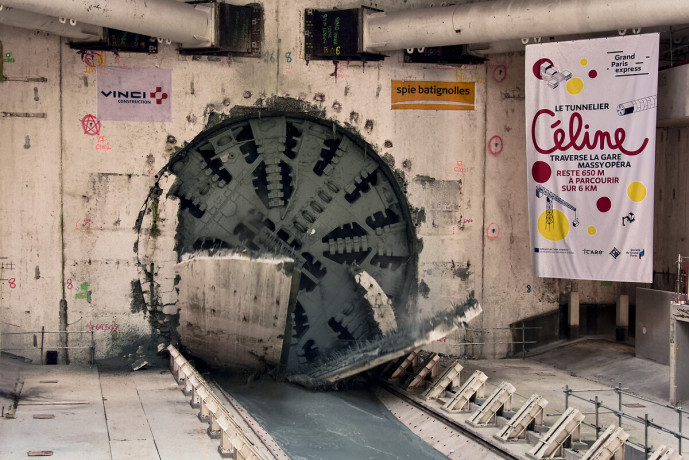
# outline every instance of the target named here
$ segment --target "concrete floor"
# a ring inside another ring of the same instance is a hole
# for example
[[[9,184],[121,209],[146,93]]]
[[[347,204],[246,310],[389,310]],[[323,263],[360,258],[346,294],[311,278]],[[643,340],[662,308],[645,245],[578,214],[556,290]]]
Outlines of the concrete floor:
[[[53,458],[71,459],[86,458],[90,460],[107,459],[218,459],[218,440],[210,439],[206,433],[207,424],[201,423],[196,416],[199,410],[190,407],[188,397],[184,396],[164,362],[135,372],[103,366],[44,366],[28,364],[19,360],[2,357],[0,361],[0,398],[6,412],[11,403],[7,393],[13,392],[16,381],[24,381],[15,419],[0,418],[0,459],[25,459],[29,451],[53,451]],[[273,440],[265,433],[257,434],[247,429],[255,444],[260,444],[259,435],[268,443]],[[246,423],[236,410],[233,418],[248,427],[252,419]],[[55,418],[35,419],[40,414]],[[226,407],[232,411],[234,407],[227,401]]]
[[[211,440],[205,433],[206,425],[196,419],[197,409],[192,409],[167,368],[166,360],[137,372],[101,366],[41,366],[2,356],[0,360],[0,402],[7,411],[11,404],[10,393],[17,391],[15,382],[24,381],[19,389],[21,396],[15,419],[0,418],[0,459],[27,458],[27,451],[54,451],[53,458],[126,459],[218,459],[218,440]],[[546,409],[547,423],[552,423],[565,408],[564,385],[576,390],[600,390],[578,394],[590,400],[597,394],[606,405],[617,408],[618,401],[616,393],[603,391],[620,382],[633,393],[663,403],[667,397],[669,367],[634,357],[632,347],[603,340],[582,340],[555,347],[526,359],[463,361],[462,381],[477,369],[488,375],[487,395],[505,379],[517,388],[513,404],[516,409],[534,392],[550,401]],[[443,427],[407,404],[394,399],[385,402],[394,414],[414,432],[452,458],[465,458],[470,452],[459,447],[467,439],[444,434]],[[678,415],[670,409],[624,396],[623,407],[631,416],[643,418],[646,413],[649,418],[672,429],[677,429]],[[265,443],[276,458],[287,458],[269,435],[260,429],[252,418],[235,410],[236,421],[243,424],[255,444]],[[624,419],[622,427],[631,434],[630,441],[644,444],[644,425]],[[677,448],[677,440],[669,435],[650,428],[649,443],[655,447],[662,443]],[[570,398],[570,405],[584,411],[587,422],[594,423],[593,404]],[[531,447],[523,442],[509,446],[517,457],[521,457]],[[472,428],[479,437],[492,441],[493,428]],[[616,424],[617,418],[609,414],[600,414],[600,425]],[[591,428],[583,427],[584,439],[593,439],[594,433]],[[449,415],[461,423],[469,417],[468,413]],[[226,398],[226,407],[233,410],[235,402]],[[683,427],[689,427],[689,417],[683,416]],[[35,419],[34,415],[47,415],[55,418]],[[689,451],[689,442],[684,442],[684,452]],[[482,451],[479,457],[493,455]]]
[[[669,382],[669,366],[634,357],[634,347],[605,340],[583,339],[554,347],[526,359],[516,359],[460,361],[464,367],[461,376],[463,382],[476,370],[482,370],[488,377],[486,384],[486,397],[504,380],[517,387],[512,406],[517,410],[534,392],[548,399],[549,403],[546,408],[546,424],[551,425],[565,409],[565,395],[563,390],[566,384],[573,390],[599,390],[575,394],[589,401],[583,401],[570,397],[569,404],[585,413],[585,422],[595,424],[594,401],[596,394],[606,406],[617,409],[619,403],[617,394],[608,390],[619,382],[631,393],[666,405]],[[651,420],[672,430],[678,430],[678,416],[677,411],[624,395],[622,402],[624,412],[642,421],[646,413]],[[457,422],[488,442],[497,442],[492,438],[498,428],[473,428],[464,423],[478,406],[473,406],[471,412],[451,414],[439,410],[443,403],[436,400],[424,403]],[[630,435],[629,441],[644,445],[644,424],[623,418],[622,426]],[[657,448],[661,443],[677,449],[677,438],[652,428],[648,432],[649,445]],[[522,458],[532,446],[525,443],[502,444],[516,457]],[[599,426],[617,425],[617,417],[601,409],[599,415]],[[593,427],[582,426],[583,439],[588,440],[596,439]],[[689,416],[684,414],[682,422],[685,436],[689,431]],[[684,453],[689,452],[689,442],[683,441]],[[409,393],[419,395],[420,390]]]

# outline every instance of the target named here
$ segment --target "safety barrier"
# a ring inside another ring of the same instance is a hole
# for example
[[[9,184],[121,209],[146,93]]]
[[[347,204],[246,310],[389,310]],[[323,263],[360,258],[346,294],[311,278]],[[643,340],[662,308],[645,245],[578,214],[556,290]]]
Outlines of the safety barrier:
[[[537,459],[551,458],[555,456],[563,457],[564,443],[571,438],[581,441],[581,432],[580,427],[581,423],[584,419],[584,415],[580,413],[577,409],[568,408],[561,416],[541,438],[532,449],[528,451],[527,456]]]
[[[454,387],[459,387],[460,383],[460,374],[463,367],[459,362],[456,361],[448,367],[436,382],[430,385],[428,389],[423,393],[422,398],[425,400],[438,398],[451,384]]]
[[[517,412],[510,420],[494,437],[502,441],[508,441],[522,439],[526,438],[527,429],[531,425],[543,425],[544,413],[544,409],[548,402],[546,399],[539,395],[533,394],[530,398]]]
[[[583,389],[575,390],[566,385],[563,390],[565,394],[565,408],[569,407],[569,401],[571,397],[594,405],[595,424],[583,423],[595,429],[597,437],[602,428],[599,424],[599,415],[604,413],[613,414],[618,417],[618,426],[622,427],[622,421],[625,420],[644,425],[644,444],[630,441],[627,442],[640,448],[648,455],[652,450],[649,444],[649,427],[673,436],[677,439],[678,445],[677,452],[682,455],[682,441],[689,438],[683,431],[682,417],[689,414],[687,410],[683,409],[680,402],[677,406],[658,402],[627,392],[620,382],[617,387],[608,389]],[[678,430],[668,428],[667,421],[663,420],[659,424],[650,419],[647,414],[642,417],[623,412],[623,396],[625,396],[674,411],[678,417]],[[618,400],[617,409],[604,405],[597,394],[593,399],[579,396],[575,393],[607,392],[617,392]]]
[[[482,397],[483,395],[484,385],[488,377],[482,372],[477,370],[470,377],[460,389],[455,396],[442,406],[442,409],[448,412],[458,412],[463,410],[467,405],[468,407],[470,401],[476,397]]]
[[[95,330],[92,326],[89,330],[83,331],[46,331],[44,325],[40,331],[0,332],[0,344],[6,343],[8,336],[12,339],[15,337],[33,340],[32,346],[27,346],[17,347],[13,345],[9,348],[5,346],[0,346],[0,351],[4,352],[27,351],[32,351],[39,352],[40,360],[41,364],[46,364],[46,351],[51,350],[89,350],[88,363],[95,364],[95,345],[94,332]],[[59,343],[69,343],[69,334],[75,334],[83,338],[85,334],[90,334],[90,340],[88,345],[74,346],[59,345]],[[57,339],[49,340],[55,336],[52,334],[58,334]],[[40,347],[38,338],[40,333]],[[5,339],[1,339],[4,335]],[[13,339],[10,343],[14,343]]]
[[[613,458],[623,460],[625,455],[624,452],[626,439],[630,436],[621,428],[610,425],[591,447],[580,460],[608,460]]]
[[[207,431],[211,438],[220,438],[220,443],[218,449],[222,458],[232,458],[236,460],[271,460],[273,457],[267,457],[261,454],[247,437],[242,430],[231,417],[219,398],[214,394],[210,387],[174,346],[170,345],[167,349],[170,354],[170,368],[177,382],[181,386],[184,394],[191,397],[190,405],[200,408],[198,416],[199,420],[209,425]]]
[[[511,411],[511,406],[512,396],[516,390],[514,386],[507,382],[502,382],[497,388],[482,405],[480,409],[475,412],[467,421],[468,424],[475,426],[486,426],[490,424],[497,424],[497,414],[504,408]]]

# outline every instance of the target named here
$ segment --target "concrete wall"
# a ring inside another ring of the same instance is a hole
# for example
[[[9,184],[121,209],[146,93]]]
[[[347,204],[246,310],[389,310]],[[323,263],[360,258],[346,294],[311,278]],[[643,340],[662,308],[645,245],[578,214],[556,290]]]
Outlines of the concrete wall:
[[[689,307],[685,304],[672,303],[672,317],[669,334],[670,350],[669,356],[670,366],[670,386],[669,393],[671,403],[675,404],[681,401],[686,401],[689,397],[689,355],[686,350],[689,350]]]
[[[265,365],[274,367],[280,364],[292,283],[293,262],[285,259],[251,259],[237,255],[222,257],[198,257],[177,264],[180,314],[178,330],[182,344],[194,355],[203,359],[211,365],[219,367],[262,369]]]
[[[637,357],[653,360],[663,364],[669,364],[671,305],[673,293],[639,288],[637,290],[635,352]]]
[[[9,81],[0,84],[0,111],[45,113],[46,117],[0,117],[0,223],[0,261],[14,264],[0,273],[2,278],[15,278],[14,288],[0,281],[1,331],[57,329],[84,330],[88,324],[118,324],[116,330],[96,330],[97,357],[122,355],[147,342],[153,346],[172,338],[179,308],[174,287],[174,242],[178,201],[162,198],[155,208],[143,207],[157,174],[176,147],[202,132],[211,112],[229,114],[242,106],[268,106],[273,96],[296,98],[323,111],[326,118],[355,129],[397,173],[416,216],[417,234],[424,244],[419,257],[419,311],[424,319],[464,301],[473,291],[485,311],[474,327],[507,327],[510,323],[557,309],[565,293],[578,290],[582,303],[613,304],[620,293],[633,295],[637,285],[534,278],[530,266],[525,176],[524,59],[520,53],[493,56],[485,66],[456,66],[404,63],[402,51],[391,52],[383,62],[341,62],[336,71],[332,62],[312,61],[307,65],[303,58],[303,13],[315,2],[266,0],[263,57],[212,60],[178,55],[173,45],[162,44],[158,55],[107,54],[107,65],[172,69],[173,120],[169,123],[101,122],[99,135],[88,135],[81,121],[89,114],[97,115],[97,77],[77,53],[58,37],[10,27],[0,28],[0,42],[16,61],[5,64],[5,75],[13,77],[46,77],[46,82]],[[476,82],[476,109],[472,111],[390,110],[390,80],[407,79]],[[659,151],[676,161],[667,163],[666,175],[677,174],[676,195],[687,188],[679,182],[680,148],[686,144],[685,131],[660,131]],[[319,8],[358,8],[360,1],[317,1]],[[663,271],[676,249],[660,241],[662,251],[655,253]],[[375,3],[379,9],[402,9],[400,2],[386,0]],[[655,181],[664,193],[657,201],[664,207],[671,192],[663,188],[663,174]],[[408,0],[402,8],[429,6],[430,1]],[[164,194],[174,177],[164,177],[159,184]],[[138,232],[135,228],[140,209],[147,209]],[[454,171],[459,160],[467,171]],[[99,136],[111,149],[101,150]],[[678,142],[668,142],[678,132]],[[497,347],[495,355],[508,351]]]
[[[675,291],[675,281],[677,277],[677,255],[689,255],[689,240],[686,236],[686,228],[684,224],[689,214],[689,203],[688,196],[689,190],[684,173],[689,166],[689,160],[685,153],[689,147],[689,128],[684,127],[658,129],[657,139],[654,234],[654,288],[670,291]]]

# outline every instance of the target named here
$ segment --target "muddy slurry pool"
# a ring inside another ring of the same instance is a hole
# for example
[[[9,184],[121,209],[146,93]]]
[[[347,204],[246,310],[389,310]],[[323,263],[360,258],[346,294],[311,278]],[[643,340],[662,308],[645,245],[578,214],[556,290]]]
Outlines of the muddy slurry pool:
[[[249,413],[257,420],[293,460],[333,460],[442,459],[447,458],[411,432],[391,414],[385,406],[367,388],[325,392],[314,392],[294,385],[266,380],[261,380],[248,384],[236,384],[227,379],[216,377],[217,382],[246,408]]]

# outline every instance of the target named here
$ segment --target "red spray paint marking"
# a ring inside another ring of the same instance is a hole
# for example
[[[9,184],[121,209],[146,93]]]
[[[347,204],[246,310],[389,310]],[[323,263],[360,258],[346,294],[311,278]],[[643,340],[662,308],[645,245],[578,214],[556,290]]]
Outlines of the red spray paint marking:
[[[491,137],[488,143],[488,147],[489,151],[492,155],[497,156],[502,152],[503,148],[503,142],[500,136],[494,135],[496,136]]]
[[[486,232],[487,236],[488,239],[492,241],[496,240],[498,238],[500,231],[499,226],[495,223],[493,222],[489,224],[489,225]]]
[[[85,134],[90,135],[98,135],[101,127],[101,123],[94,115],[88,114],[80,120]]]

